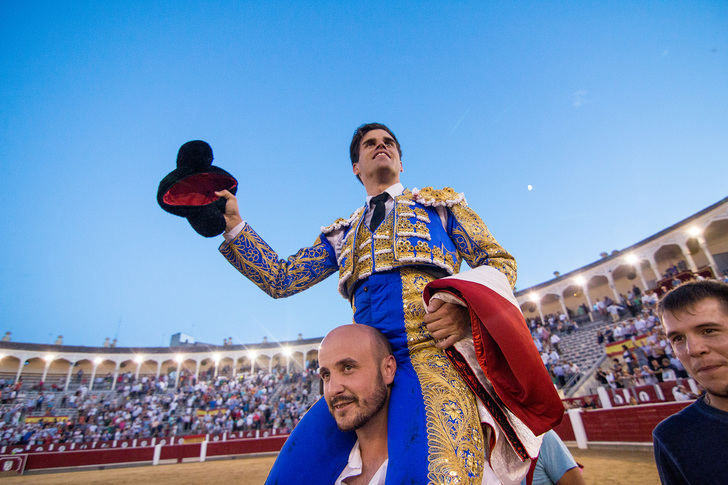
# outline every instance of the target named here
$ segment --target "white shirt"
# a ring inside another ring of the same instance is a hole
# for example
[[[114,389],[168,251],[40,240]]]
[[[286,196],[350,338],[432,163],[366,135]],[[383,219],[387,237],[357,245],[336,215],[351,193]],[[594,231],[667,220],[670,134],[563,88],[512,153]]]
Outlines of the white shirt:
[[[344,480],[348,478],[360,475],[362,472],[362,463],[358,439],[350,453],[347,464],[339,476],[336,480],[334,485],[345,485]],[[369,485],[385,485],[385,481],[388,464],[388,459],[385,460],[369,482]]]
[[[390,196],[385,203],[385,217],[392,209],[394,205],[394,198],[402,194],[404,190],[402,183],[397,183],[384,190],[386,191]],[[370,205],[371,200],[374,196],[367,195],[366,199],[366,203],[368,209],[365,215],[365,221],[368,227],[371,225],[371,221],[373,214],[373,209]]]

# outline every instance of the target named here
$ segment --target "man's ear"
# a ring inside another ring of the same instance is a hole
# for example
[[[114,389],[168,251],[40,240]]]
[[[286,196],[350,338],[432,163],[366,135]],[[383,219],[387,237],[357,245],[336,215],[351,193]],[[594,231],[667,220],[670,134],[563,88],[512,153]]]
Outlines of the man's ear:
[[[400,162],[400,172],[401,174],[404,170],[403,167],[403,163],[401,159]]]
[[[394,356],[390,354],[382,361],[381,366],[381,371],[385,385],[389,385],[393,382],[396,371],[397,365]]]
[[[352,164],[352,170],[354,175],[359,176],[360,172],[358,165],[358,162]]]

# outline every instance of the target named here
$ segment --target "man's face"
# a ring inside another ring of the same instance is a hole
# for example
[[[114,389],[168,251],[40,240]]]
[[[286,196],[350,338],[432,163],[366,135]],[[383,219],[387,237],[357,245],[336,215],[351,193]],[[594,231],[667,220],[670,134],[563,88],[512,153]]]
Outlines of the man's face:
[[[399,182],[399,174],[403,169],[395,139],[385,130],[379,129],[368,131],[363,137],[359,146],[359,161],[353,164],[353,173],[360,177],[365,186],[369,183],[392,183],[389,185]]]
[[[687,311],[674,314],[665,311],[663,318],[663,323],[667,337],[670,342],[675,354],[688,372],[708,393],[718,398],[725,399],[728,404],[728,315],[719,301],[713,298],[707,298],[700,301]]]
[[[324,385],[324,396],[330,411],[341,431],[350,431],[359,429],[382,411],[388,399],[388,384],[392,382],[394,372],[384,377],[379,359],[372,350],[368,335],[363,335],[359,332],[348,329],[334,333],[330,333],[322,343],[319,353],[319,373]]]

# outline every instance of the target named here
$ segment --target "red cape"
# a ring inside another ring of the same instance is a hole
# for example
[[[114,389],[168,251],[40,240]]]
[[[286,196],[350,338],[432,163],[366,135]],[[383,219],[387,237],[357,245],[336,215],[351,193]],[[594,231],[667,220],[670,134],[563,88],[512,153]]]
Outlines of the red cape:
[[[426,305],[432,295],[440,291],[451,293],[466,302],[469,308],[474,345],[478,363],[493,386],[497,396],[515,416],[519,418],[535,435],[543,434],[559,424],[563,416],[564,407],[536,348],[521,311],[513,303],[485,285],[464,280],[447,278],[432,281],[426,286],[423,295]],[[448,351],[455,350],[453,346]],[[470,379],[474,376],[464,376]]]

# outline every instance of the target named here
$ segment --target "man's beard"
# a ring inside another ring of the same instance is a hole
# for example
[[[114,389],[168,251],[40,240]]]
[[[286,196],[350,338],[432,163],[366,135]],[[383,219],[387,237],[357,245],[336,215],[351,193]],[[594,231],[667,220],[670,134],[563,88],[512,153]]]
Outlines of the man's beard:
[[[343,396],[333,401],[329,406],[330,413],[335,417],[335,411],[332,407],[342,401],[352,401],[358,409],[352,411],[356,413],[349,423],[341,423],[335,418],[337,425],[341,431],[345,432],[358,430],[370,421],[371,418],[381,411],[386,403],[388,389],[384,382],[380,371],[377,378],[377,384],[375,390],[366,398],[359,399],[355,396]]]

